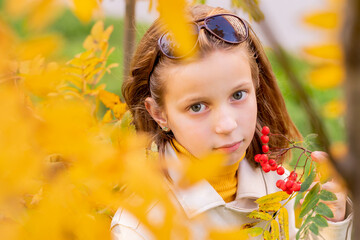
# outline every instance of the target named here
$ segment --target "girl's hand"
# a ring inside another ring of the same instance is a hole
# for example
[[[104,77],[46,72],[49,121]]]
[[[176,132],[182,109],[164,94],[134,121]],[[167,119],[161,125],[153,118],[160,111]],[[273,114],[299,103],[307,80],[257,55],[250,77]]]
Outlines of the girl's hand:
[[[322,184],[322,189],[329,191],[335,194],[337,198],[337,200],[333,201],[323,201],[323,203],[327,205],[332,211],[334,215],[334,217],[330,219],[328,219],[329,221],[336,222],[341,221],[345,219],[346,209],[346,201],[347,195],[343,188],[341,186],[336,178],[331,179],[333,180],[327,182],[324,184]],[[311,157],[315,162],[322,163],[328,161],[328,157],[327,153],[319,151],[316,151],[312,152]],[[316,183],[318,182],[314,182],[314,186]]]

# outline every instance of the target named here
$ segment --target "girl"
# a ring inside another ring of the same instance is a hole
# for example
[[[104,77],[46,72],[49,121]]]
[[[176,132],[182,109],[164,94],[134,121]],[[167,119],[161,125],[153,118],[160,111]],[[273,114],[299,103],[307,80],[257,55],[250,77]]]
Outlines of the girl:
[[[273,172],[264,174],[253,160],[254,155],[261,152],[261,126],[268,125],[273,132],[282,133],[290,139],[300,139],[301,135],[288,115],[285,104],[269,62],[259,41],[249,25],[242,19],[221,8],[214,8],[204,5],[188,7],[188,15],[194,26],[194,30],[197,35],[197,41],[194,51],[184,56],[176,55],[176,46],[171,39],[170,34],[165,31],[159,20],[155,21],[143,37],[132,60],[130,75],[123,85],[122,91],[126,102],[133,115],[136,129],[151,135],[158,147],[161,158],[165,161],[180,161],[184,158],[194,160],[210,152],[219,151],[225,153],[226,160],[218,176],[205,180],[186,190],[182,190],[176,186],[176,174],[167,168],[168,178],[172,180],[172,193],[180,208],[184,211],[193,230],[191,239],[206,239],[206,226],[229,227],[249,223],[248,213],[257,208],[256,199],[270,193],[280,191],[275,185],[277,180],[285,178]],[[135,219],[127,212],[120,210],[115,214],[112,223],[112,232],[115,239],[152,239],[151,234]],[[334,222],[320,234],[326,239],[350,239],[350,218],[345,219],[345,197],[339,197],[336,203]],[[296,232],[294,220],[293,200],[287,206],[289,213],[290,238],[294,240]],[[269,145],[279,147],[288,145],[284,138],[274,138]],[[155,211],[156,206],[148,212]]]

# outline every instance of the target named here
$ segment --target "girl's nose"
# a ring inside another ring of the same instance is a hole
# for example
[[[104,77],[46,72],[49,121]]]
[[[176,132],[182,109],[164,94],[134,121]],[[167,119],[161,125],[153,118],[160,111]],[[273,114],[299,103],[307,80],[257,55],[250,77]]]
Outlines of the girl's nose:
[[[223,112],[223,113],[218,115],[215,126],[215,132],[218,134],[228,134],[232,132],[232,131],[236,129],[237,125],[236,119],[233,117],[232,117],[230,113],[227,113]]]

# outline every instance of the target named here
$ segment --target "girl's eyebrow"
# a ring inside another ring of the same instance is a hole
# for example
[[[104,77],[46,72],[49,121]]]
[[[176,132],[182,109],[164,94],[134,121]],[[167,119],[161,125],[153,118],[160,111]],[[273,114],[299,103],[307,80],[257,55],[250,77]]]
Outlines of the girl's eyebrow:
[[[184,104],[200,102],[206,102],[206,97],[198,96],[189,96],[191,97],[186,97],[181,99],[178,101],[181,105]],[[232,88],[231,92],[242,88],[251,86],[252,82],[253,81],[244,81]]]
[[[234,91],[241,88],[248,87],[252,84],[252,81],[248,82],[248,81],[244,82],[241,82],[241,83],[237,85],[233,88],[232,89],[231,91]]]

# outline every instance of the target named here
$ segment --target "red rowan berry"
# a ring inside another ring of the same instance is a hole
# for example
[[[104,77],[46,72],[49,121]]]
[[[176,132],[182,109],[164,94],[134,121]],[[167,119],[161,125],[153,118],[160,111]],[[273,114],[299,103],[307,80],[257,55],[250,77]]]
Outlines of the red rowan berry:
[[[269,127],[265,126],[261,129],[263,130],[260,132],[264,135],[268,135],[270,132],[270,131]]]
[[[293,186],[294,182],[295,181],[289,180],[286,182],[286,187],[289,189]]]
[[[267,173],[268,172],[269,172],[271,168],[269,164],[266,164],[262,165],[262,167],[263,171]]]
[[[279,180],[276,182],[276,186],[281,189],[282,184],[284,184],[284,181],[283,180]]]
[[[256,154],[254,158],[255,162],[260,162],[260,160],[261,154]]]
[[[283,167],[278,167],[277,172],[278,175],[283,175],[285,171]]]
[[[297,183],[294,183],[291,189],[291,190],[295,191],[299,191],[301,189],[301,185]]]
[[[263,145],[262,147],[262,151],[265,153],[267,153],[269,150],[269,146],[267,145]]]
[[[288,190],[287,189],[285,181],[284,181],[282,182],[281,183],[280,188],[284,191]]]
[[[290,195],[294,192],[290,189],[287,189],[286,192]]]
[[[297,173],[293,171],[290,173],[289,179],[295,181],[296,181],[297,177]]]
[[[260,162],[263,164],[267,163],[268,161],[268,156],[266,154],[262,154],[260,158]]]
[[[273,159],[269,159],[269,165],[272,166],[276,165],[276,161]]]
[[[276,164],[272,166],[271,167],[271,171],[276,171],[278,167],[278,165]]]
[[[267,143],[269,142],[269,137],[266,135],[262,135],[261,138],[262,143],[266,144]]]

